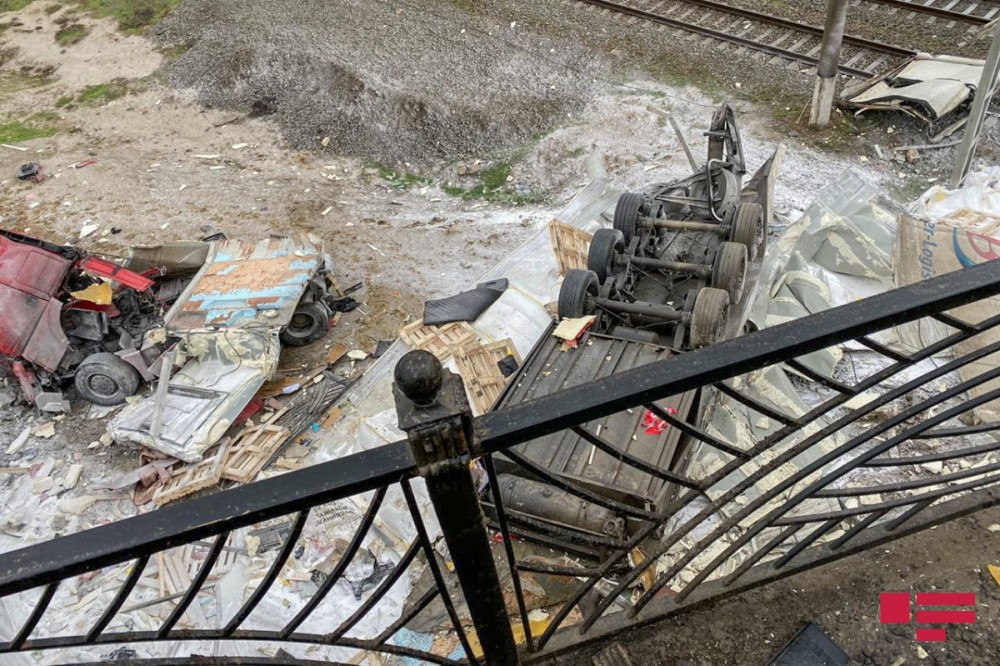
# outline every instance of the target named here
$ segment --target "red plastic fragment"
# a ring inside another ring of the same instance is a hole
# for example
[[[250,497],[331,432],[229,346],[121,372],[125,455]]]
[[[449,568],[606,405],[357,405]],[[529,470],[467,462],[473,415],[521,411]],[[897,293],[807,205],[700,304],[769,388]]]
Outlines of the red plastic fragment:
[[[79,264],[81,269],[92,274],[105,277],[139,291],[144,291],[150,288],[155,282],[135,272],[108,261],[95,257],[89,257]]]
[[[646,434],[653,435],[661,435],[670,425],[663,419],[647,410],[644,418],[643,425]],[[671,416],[676,415],[677,411],[674,407],[670,407],[665,410]]]

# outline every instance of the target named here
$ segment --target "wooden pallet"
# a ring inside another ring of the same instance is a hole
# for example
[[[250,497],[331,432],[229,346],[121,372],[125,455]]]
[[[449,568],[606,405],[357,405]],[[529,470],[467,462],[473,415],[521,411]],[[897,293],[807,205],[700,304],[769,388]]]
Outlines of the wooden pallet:
[[[239,433],[230,448],[221,470],[221,477],[242,483],[251,483],[257,475],[289,437],[290,432],[287,428],[270,424],[265,424],[246,428]]]
[[[204,563],[204,554],[209,551],[208,541],[203,545],[188,544],[177,548],[155,553],[156,577],[152,583],[158,587],[160,598],[169,598],[187,591]],[[227,540],[230,547],[224,548],[198,594],[210,594],[211,581],[215,581],[227,574],[238,561],[241,548],[233,548],[235,536],[231,534]],[[207,619],[196,599],[188,608],[180,623],[193,628],[204,627]],[[170,604],[165,604],[162,608],[168,610]]]
[[[559,273],[564,276],[570,269],[587,269],[587,257],[592,235],[573,226],[557,220],[552,220],[549,226],[551,245],[556,258]]]
[[[175,471],[156,492],[153,498],[154,504],[158,507],[204,489],[215,486],[221,479],[222,465],[229,448],[229,439],[223,441],[214,457],[203,460],[193,465],[189,465]]]
[[[494,404],[506,385],[509,378],[503,375],[498,363],[508,356],[513,356],[519,367],[521,363],[521,358],[516,349],[512,340],[507,339],[483,346],[478,343],[468,344],[455,352],[455,360],[467,389],[471,397],[472,405],[477,415],[487,412]]]
[[[408,325],[400,330],[400,338],[414,349],[422,349],[430,352],[443,362],[452,356],[454,347],[461,347],[477,339],[477,335],[474,329],[466,322],[458,322],[437,326],[430,326],[424,325],[422,319]]]

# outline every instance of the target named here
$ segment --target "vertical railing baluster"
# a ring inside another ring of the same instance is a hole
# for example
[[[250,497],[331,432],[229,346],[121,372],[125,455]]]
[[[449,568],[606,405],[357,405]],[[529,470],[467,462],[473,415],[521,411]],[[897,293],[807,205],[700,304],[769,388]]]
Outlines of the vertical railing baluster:
[[[441,527],[488,666],[516,666],[520,662],[486,528],[486,520],[469,470],[474,442],[471,412],[461,377],[445,371],[438,359],[428,352],[419,350],[406,354],[395,367],[394,393],[400,428],[407,432],[411,447]]]

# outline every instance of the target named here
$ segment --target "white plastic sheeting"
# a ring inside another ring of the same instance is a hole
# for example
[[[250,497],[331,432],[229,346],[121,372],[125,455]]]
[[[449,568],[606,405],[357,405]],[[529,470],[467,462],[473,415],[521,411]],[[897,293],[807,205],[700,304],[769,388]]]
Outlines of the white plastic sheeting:
[[[544,306],[557,299],[561,279],[551,247],[548,229],[544,226],[530,239],[483,277],[481,281],[507,277],[510,284],[504,295],[471,325],[484,343],[511,338],[522,358],[527,355],[552,319]],[[402,439],[406,436],[396,426],[397,420],[392,393],[392,372],[400,358],[411,349],[404,341],[397,341],[367,372],[365,376],[344,398],[344,415],[332,429],[322,435],[318,448],[320,459],[333,459]],[[560,221],[591,232],[602,226],[597,220],[603,212],[614,204],[620,193],[600,177],[582,190],[558,217]],[[452,359],[444,365],[453,371],[458,372]]]
[[[896,251],[896,285],[902,286],[1000,258],[1000,167],[991,167],[982,171],[970,174],[961,190],[949,190],[939,186],[933,187],[916,201],[909,212],[900,217],[900,231]],[[948,327],[933,321],[922,321],[899,328],[898,335],[906,348],[918,348],[940,339],[952,331]],[[950,314],[971,323],[977,323],[1000,312],[1000,298],[996,297],[953,310]],[[1000,333],[995,329],[956,346],[956,353],[965,354],[1000,340]],[[961,369],[962,378],[969,379],[997,366],[1000,356],[992,355]],[[1000,404],[992,402],[976,410],[976,415],[986,421],[1000,420]],[[1000,383],[988,382],[970,391],[974,397],[997,388]]]

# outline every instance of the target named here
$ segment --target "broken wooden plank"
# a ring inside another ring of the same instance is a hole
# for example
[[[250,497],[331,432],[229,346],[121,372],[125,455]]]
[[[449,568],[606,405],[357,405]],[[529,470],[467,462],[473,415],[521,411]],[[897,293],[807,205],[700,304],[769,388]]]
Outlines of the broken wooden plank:
[[[424,325],[421,319],[406,326],[400,330],[400,336],[411,348],[425,350],[435,355],[439,360],[443,362],[452,356],[452,348],[462,346],[477,339],[477,335],[474,329],[466,322],[456,322],[438,326]]]
[[[221,480],[222,466],[229,447],[228,438],[220,445],[219,450],[214,457],[205,459],[193,465],[189,465],[175,472],[157,491],[153,498],[153,502],[159,507],[198,491],[209,488],[215,485]]]
[[[549,227],[551,246],[556,259],[559,274],[564,275],[571,269],[587,269],[587,258],[592,235],[573,226],[557,220],[551,220]]]
[[[511,339],[503,340],[486,345],[471,343],[455,351],[455,360],[477,414],[483,414],[491,408],[502,392],[509,378],[502,373],[499,363],[508,357],[512,357],[519,367],[521,363],[521,358]]]
[[[238,434],[230,449],[221,469],[221,477],[242,483],[250,483],[287,440],[291,432],[286,428],[270,424],[266,424],[245,429]]]

